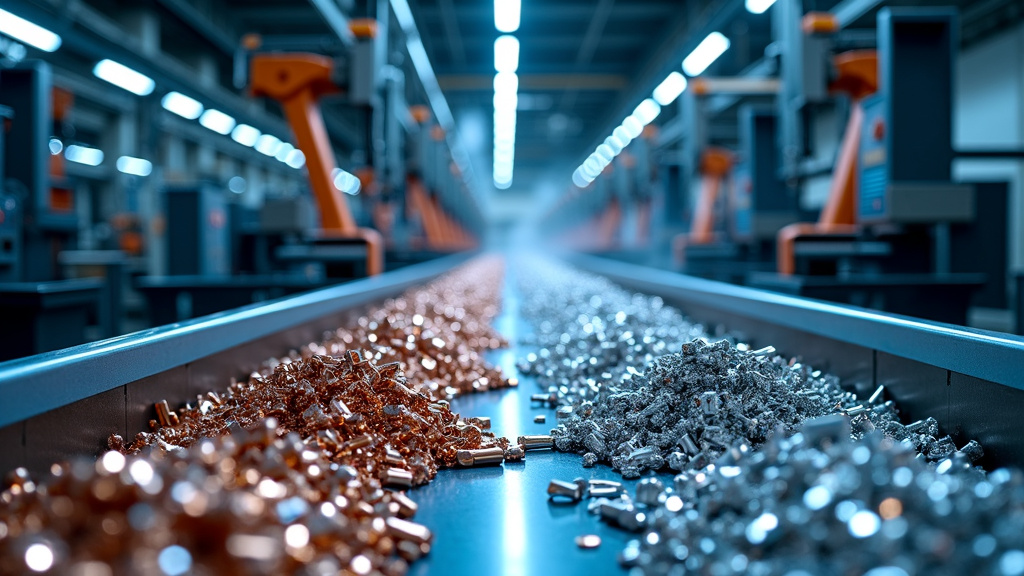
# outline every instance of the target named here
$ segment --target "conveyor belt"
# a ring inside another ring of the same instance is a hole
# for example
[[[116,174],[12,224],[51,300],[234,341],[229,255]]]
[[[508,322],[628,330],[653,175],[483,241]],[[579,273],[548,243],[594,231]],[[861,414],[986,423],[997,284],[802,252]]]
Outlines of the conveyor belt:
[[[181,401],[244,373],[264,359],[319,336],[323,329],[338,325],[346,312],[424,282],[465,259],[455,257],[298,297],[74,349],[0,365],[0,441],[4,471],[20,463],[40,470],[52,461],[76,453],[97,453],[108,433],[100,431],[114,425],[128,435],[143,429],[153,400]],[[573,257],[572,262],[589,271],[605,275],[628,288],[659,295],[697,319],[745,334],[754,345],[773,344],[784,355],[800,354],[807,363],[836,374],[863,393],[883,383],[910,419],[932,414],[955,439],[978,438],[986,448],[986,465],[1024,462],[1024,449],[1016,444],[1024,426],[1015,413],[1024,398],[1024,377],[1017,375],[1024,364],[1024,339],[963,329],[760,292],[590,257]],[[435,481],[410,493],[421,506],[417,519],[437,534],[433,553],[412,566],[412,573],[477,574],[481,573],[586,574],[612,572],[616,555],[631,535],[602,524],[581,505],[563,506],[548,501],[544,490],[551,478],[621,478],[606,466],[582,469],[578,455],[532,451],[524,463],[460,470],[441,470]],[[467,416],[491,416],[493,432],[512,438],[522,433],[543,433],[554,425],[553,411],[530,405],[534,383],[524,378],[519,388],[458,397],[452,409]],[[514,346],[495,354],[494,361],[514,374],[514,360],[525,352],[515,347],[516,337],[528,329],[518,314],[514,279],[507,278],[503,313],[498,326]],[[598,533],[605,543],[594,551],[575,547],[575,536]],[[546,425],[532,422],[538,412],[549,415]]]

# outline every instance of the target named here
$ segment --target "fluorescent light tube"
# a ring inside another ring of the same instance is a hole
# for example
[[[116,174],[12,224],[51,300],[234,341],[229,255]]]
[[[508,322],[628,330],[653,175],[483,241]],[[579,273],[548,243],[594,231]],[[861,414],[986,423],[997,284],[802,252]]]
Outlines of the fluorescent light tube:
[[[235,141],[245,146],[254,147],[261,135],[259,130],[246,124],[239,124],[231,131],[231,138]]]
[[[61,46],[62,40],[60,36],[53,32],[0,8],[0,32],[33,47],[46,52],[54,52]]]
[[[654,89],[653,94],[653,99],[662,106],[666,106],[674,102],[687,86],[687,81],[685,76],[678,72],[672,72],[665,80]]]
[[[103,59],[94,66],[93,74],[97,77],[134,94],[141,96],[145,96],[152,93],[156,83],[151,78],[124,65],[109,59]]]
[[[70,145],[65,148],[64,154],[67,160],[73,162],[93,166],[97,166],[103,162],[104,154],[101,150],[80,145]]]
[[[145,159],[126,156],[120,156],[116,162],[116,167],[118,171],[126,174],[143,177],[149,176],[152,172],[152,163]]]
[[[255,147],[257,151],[267,156],[273,156],[276,154],[282,143],[279,139],[274,136],[267,134],[262,134],[257,140]]]
[[[716,31],[708,35],[684,60],[682,64],[683,71],[690,76],[696,76],[702,73],[730,47],[730,41],[724,35]]]
[[[775,2],[777,0],[746,0],[745,5],[748,12],[755,14],[761,14],[768,10]]]
[[[234,118],[216,109],[208,109],[199,117],[199,123],[203,126],[213,131],[223,135],[228,135],[237,124]]]
[[[494,0],[495,26],[498,31],[504,33],[511,33],[517,31],[520,25],[521,11],[521,0]]]
[[[494,67],[497,72],[507,72],[514,73],[517,71],[519,62],[519,42],[516,37],[509,35],[498,36],[494,43]]]
[[[661,108],[659,104],[652,99],[648,98],[643,101],[637,106],[632,115],[635,118],[643,125],[645,126],[649,124],[660,114]]]
[[[204,109],[203,105],[198,101],[190,97],[175,91],[166,94],[161,100],[161,104],[164,109],[189,120],[194,120],[200,117]]]

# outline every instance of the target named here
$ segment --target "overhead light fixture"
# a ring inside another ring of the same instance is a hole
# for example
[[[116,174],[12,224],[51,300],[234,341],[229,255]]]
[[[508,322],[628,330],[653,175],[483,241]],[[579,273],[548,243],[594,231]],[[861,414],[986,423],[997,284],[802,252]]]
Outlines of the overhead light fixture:
[[[302,151],[298,149],[293,149],[288,155],[285,161],[286,164],[291,167],[297,169],[302,168],[305,164],[305,157]]]
[[[73,162],[91,166],[97,166],[102,163],[104,157],[104,153],[98,149],[80,145],[70,145],[65,148],[64,154],[67,160]]]
[[[199,123],[203,126],[213,131],[223,135],[228,135],[237,124],[234,118],[216,109],[208,109],[199,117]]]
[[[745,5],[748,12],[755,14],[761,14],[768,10],[775,2],[777,0],[746,0]]]
[[[361,188],[361,183],[358,177],[340,168],[336,168],[333,173],[333,181],[336,188],[342,192],[351,195],[358,195]]]
[[[204,107],[199,101],[178,92],[173,91],[166,94],[161,100],[161,104],[164,109],[177,115],[190,120],[195,120],[203,113]]]
[[[635,118],[644,126],[650,124],[660,113],[661,107],[657,102],[649,98],[643,101],[637,106],[632,115]]]
[[[504,33],[511,33],[517,31],[520,25],[521,9],[521,0],[494,0],[495,26],[498,31]]]
[[[282,162],[286,162],[289,155],[295,148],[289,143],[285,142],[281,142],[275,155],[276,159]]]
[[[634,138],[629,134],[627,130],[624,126],[620,125],[613,130],[612,136],[616,139],[622,144],[622,149],[629,145]]]
[[[662,106],[666,106],[675,101],[678,97],[687,87],[687,81],[685,76],[678,72],[672,72],[653,91],[653,99]]]
[[[624,147],[623,143],[614,134],[605,139],[604,145],[609,147],[612,151],[614,155],[618,155]]]
[[[277,137],[267,134],[262,134],[257,140],[255,147],[257,151],[267,156],[274,156],[278,151],[282,144],[282,143]]]
[[[63,142],[57,138],[54,137],[49,139],[48,144],[48,148],[52,156],[60,155],[64,148]]]
[[[152,163],[145,159],[127,156],[122,156],[117,159],[116,164],[117,170],[125,174],[143,177],[149,176],[152,172]]]
[[[574,172],[572,176],[572,180],[573,184],[580,188],[585,188],[593,181],[586,178],[582,171],[582,167],[578,167]]]
[[[493,97],[493,103],[495,111],[507,111],[512,113],[516,110],[518,102],[518,97],[516,93],[512,92],[513,93],[496,92]]]
[[[613,160],[616,155],[612,148],[603,143],[597,147],[595,153],[605,164],[609,163]]]
[[[518,80],[518,76],[513,72],[498,72],[494,78],[493,85],[495,93],[517,93],[519,81]]]
[[[103,59],[93,67],[93,74],[97,77],[123,89],[139,96],[145,96],[151,94],[155,86],[154,80],[147,76],[122,64],[109,59]]]
[[[621,126],[630,140],[637,138],[642,132],[644,126],[638,119],[631,115],[624,120]]]
[[[235,141],[245,146],[252,147],[257,143],[261,135],[259,130],[246,124],[239,124],[231,131],[231,138]]]
[[[54,52],[61,46],[62,40],[60,36],[53,32],[0,8],[0,32],[19,41],[46,52]]]
[[[507,72],[514,73],[517,71],[519,62],[519,42],[516,37],[509,35],[502,35],[497,38],[494,43],[494,67],[497,72]]]
[[[683,71],[690,76],[697,76],[702,73],[730,47],[730,41],[724,35],[716,31],[708,35],[684,60],[682,64]]]

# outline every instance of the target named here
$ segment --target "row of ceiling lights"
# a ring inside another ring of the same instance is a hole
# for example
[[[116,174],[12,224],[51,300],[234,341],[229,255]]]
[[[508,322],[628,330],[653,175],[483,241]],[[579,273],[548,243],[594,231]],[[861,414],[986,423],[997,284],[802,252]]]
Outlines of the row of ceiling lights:
[[[674,102],[687,86],[687,77],[674,70],[652,91],[652,97],[642,101],[636,108],[612,133],[573,173],[572,180],[577,187],[584,188],[591,184],[623,149],[627,146],[660,114],[661,108]],[[721,33],[716,31],[710,34],[684,59],[681,66],[686,75],[693,77],[700,75],[730,47],[730,40]],[[761,14],[773,5],[776,0],[746,0],[745,5],[748,11],[755,14]]]
[[[266,156],[273,157],[293,168],[298,169],[305,165],[305,157],[300,150],[272,135],[263,133],[250,125],[239,123],[231,116],[216,109],[207,109],[197,100],[179,92],[170,91],[160,101],[164,109],[188,120],[198,120],[201,125],[222,135],[229,135],[237,143],[255,149]],[[46,52],[55,52],[63,41],[59,35],[0,8],[0,32]],[[110,59],[103,59],[94,66],[93,75],[138,96],[147,96],[155,90],[155,81],[148,76]],[[57,139],[51,139],[49,146],[52,155],[63,153],[68,161],[94,166],[100,165],[106,156],[102,150],[75,143],[66,147]],[[152,173],[152,163],[145,159],[121,155],[114,164],[121,173],[145,177]],[[360,187],[358,178],[338,168],[334,179],[336,187],[347,194],[358,194]]]
[[[494,41],[494,65],[495,69],[493,102],[494,110],[493,183],[497,189],[506,189],[511,187],[513,176],[516,124],[516,112],[518,104],[518,87],[519,41],[512,33],[517,31],[520,24],[521,0],[494,0],[495,28],[503,34]]]

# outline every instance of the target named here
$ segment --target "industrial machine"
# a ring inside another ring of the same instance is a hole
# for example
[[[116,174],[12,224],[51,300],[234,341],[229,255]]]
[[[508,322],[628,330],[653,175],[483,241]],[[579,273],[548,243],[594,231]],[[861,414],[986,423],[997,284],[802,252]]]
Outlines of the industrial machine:
[[[952,80],[957,24],[955,11],[944,9],[883,9],[878,16],[878,49],[847,52],[835,57],[836,77],[830,88],[848,93],[851,103],[849,118],[833,173],[828,199],[816,224],[793,224],[779,231],[777,253],[778,273],[751,273],[747,281],[753,286],[961,324],[965,323],[972,294],[987,283],[985,273],[1005,269],[1005,258],[954,264],[952,257],[953,229],[976,220],[976,187],[951,182],[952,142]],[[812,14],[805,17],[805,30],[818,31],[824,15]],[[972,244],[972,231],[959,231],[960,245]],[[999,190],[986,192],[998,198]]]
[[[95,314],[102,290],[102,282],[90,279],[63,280],[58,261],[59,252],[74,247],[77,226],[73,190],[64,177],[59,164],[52,166],[48,142],[54,131],[54,117],[62,115],[70,104],[67,98],[58,97],[56,108],[50,67],[43,62],[27,61],[0,71],[0,120],[5,128],[0,132],[0,262],[0,313],[4,318],[5,329],[0,337],[0,360],[62,348],[87,341],[86,329]]]

